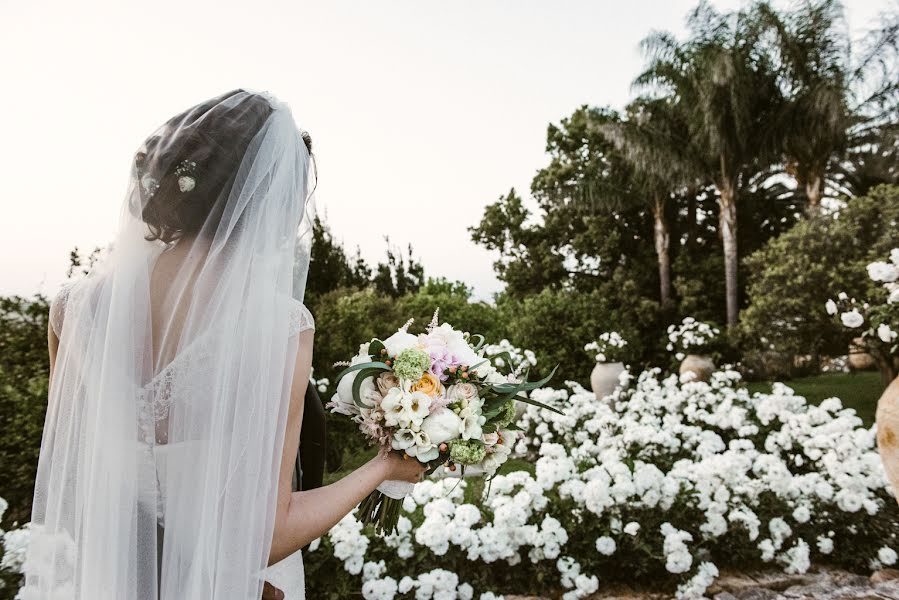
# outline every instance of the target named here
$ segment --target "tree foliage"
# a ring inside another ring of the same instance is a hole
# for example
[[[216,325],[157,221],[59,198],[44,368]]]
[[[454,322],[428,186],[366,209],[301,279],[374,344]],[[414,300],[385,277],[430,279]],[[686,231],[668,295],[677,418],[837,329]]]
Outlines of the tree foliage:
[[[845,328],[838,327],[824,309],[824,302],[839,290],[859,298],[874,297],[876,285],[867,276],[866,265],[880,259],[899,245],[899,186],[882,186],[872,190],[868,196],[853,199],[835,216],[824,215],[803,221],[747,258],[746,263],[750,273],[749,294],[754,300],[745,313],[741,329],[746,347],[792,354],[821,354],[840,355],[846,353],[851,335]]]

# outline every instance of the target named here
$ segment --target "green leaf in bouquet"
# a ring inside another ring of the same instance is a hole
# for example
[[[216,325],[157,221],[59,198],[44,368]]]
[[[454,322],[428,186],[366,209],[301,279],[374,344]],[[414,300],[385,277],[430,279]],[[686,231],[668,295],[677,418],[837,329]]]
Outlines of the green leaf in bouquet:
[[[370,405],[363,402],[360,395],[360,389],[362,384],[366,378],[379,375],[384,369],[377,367],[372,367],[365,369],[360,369],[352,385],[352,397],[355,404],[362,408],[370,409],[374,407],[374,405]]]
[[[369,409],[374,406],[366,404],[361,400],[360,393],[360,388],[363,381],[368,377],[377,375],[383,372],[392,370],[387,364],[377,361],[370,361],[372,362],[361,363],[348,367],[339,373],[335,381],[338,382],[346,375],[352,372],[358,372],[352,386],[352,397],[355,404],[359,407]]]
[[[486,359],[472,365],[468,366],[468,371],[471,372],[475,371],[475,370],[489,361]]]
[[[521,402],[549,410],[558,414],[564,415],[564,412],[558,409],[541,402],[528,398],[517,397],[516,399]]]
[[[493,416],[499,414],[510,399],[501,397],[486,400],[482,407],[482,416],[486,416],[488,420]]]
[[[357,371],[361,369],[378,367],[383,371],[392,371],[391,367],[384,363],[379,361],[372,361],[369,362],[352,365],[346,368],[338,374],[335,380],[335,384],[339,382],[343,377],[351,372]]]
[[[527,382],[527,373],[525,373],[524,381],[520,383],[511,383],[495,384],[492,386],[497,392],[502,394],[514,389],[516,393],[523,391],[530,391],[544,386],[554,375],[558,367],[559,366],[555,366],[549,375],[538,381],[532,382]]]
[[[508,350],[495,354],[490,356],[491,362],[498,358],[503,359],[508,367],[510,372],[514,372],[514,362],[511,355]]]
[[[514,383],[492,384],[491,389],[500,395],[499,399],[507,400],[513,399],[542,408],[550,410],[559,414],[564,414],[562,411],[538,401],[532,399],[520,394],[520,392],[532,390],[541,387],[551,379],[558,367],[554,367],[551,373],[547,376],[539,381],[533,382],[524,381],[520,383]]]
[[[475,352],[479,351],[485,342],[485,337],[480,334],[472,334],[470,337],[469,343],[472,347]],[[471,340],[471,339],[475,338],[479,338],[478,344],[473,344]]]
[[[376,358],[382,356],[381,351],[386,349],[385,344],[380,340],[374,337],[369,344],[369,354]]]

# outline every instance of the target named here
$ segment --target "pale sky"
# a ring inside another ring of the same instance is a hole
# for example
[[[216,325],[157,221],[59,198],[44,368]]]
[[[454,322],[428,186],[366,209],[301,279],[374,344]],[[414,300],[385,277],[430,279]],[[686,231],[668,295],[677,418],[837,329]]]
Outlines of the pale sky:
[[[526,196],[534,173],[546,164],[545,129],[583,104],[623,106],[631,96],[630,83],[643,64],[637,43],[654,28],[683,32],[683,18],[696,0],[531,2],[522,0],[437,2],[419,0],[354,2],[253,1],[33,2],[0,0],[0,114],[4,114],[0,155],[0,294],[53,293],[64,278],[69,250],[107,244],[113,234],[133,151],[165,119],[200,101],[238,87],[268,90],[290,104],[298,124],[313,135],[320,177],[316,203],[350,253],[358,245],[372,263],[385,256],[385,235],[398,247],[411,243],[429,275],[465,281],[483,298],[502,288],[491,269],[495,256],[472,243],[467,228],[479,222],[484,206],[515,187]],[[846,0],[851,29],[866,28],[888,4],[887,0]],[[739,0],[718,0],[717,8],[736,8]]]

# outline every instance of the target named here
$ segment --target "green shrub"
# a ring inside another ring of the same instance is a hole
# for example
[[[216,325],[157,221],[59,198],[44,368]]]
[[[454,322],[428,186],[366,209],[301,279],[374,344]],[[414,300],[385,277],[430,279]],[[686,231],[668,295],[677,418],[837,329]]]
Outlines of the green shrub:
[[[887,255],[891,249],[899,245],[899,186],[881,186],[874,189],[866,196],[849,200],[847,206],[834,216],[822,216],[803,221],[747,258],[745,263],[749,270],[748,293],[751,305],[743,312],[741,330],[743,342],[747,349],[772,350],[792,355],[846,354],[850,334],[836,325],[824,308],[825,301],[840,291],[859,297],[867,297],[872,284],[866,274],[866,265]]]
[[[9,502],[9,508],[0,527],[8,530],[14,522],[27,522],[30,517],[34,483],[45,415],[48,386],[49,362],[47,348],[47,335],[49,306],[46,298],[39,295],[31,299],[16,297],[0,298],[0,463],[3,467],[3,483],[0,495]]]

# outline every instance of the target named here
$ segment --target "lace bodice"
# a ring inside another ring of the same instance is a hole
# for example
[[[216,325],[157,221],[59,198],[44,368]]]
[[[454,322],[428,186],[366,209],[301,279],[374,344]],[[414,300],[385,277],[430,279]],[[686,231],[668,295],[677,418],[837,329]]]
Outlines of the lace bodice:
[[[178,399],[192,399],[179,410],[203,410],[202,399],[208,395],[206,389],[199,389],[209,383],[193,381],[185,373],[196,373],[213,354],[218,341],[215,329],[211,329],[180,350],[176,357],[147,382],[142,385],[136,381],[134,396],[137,421],[137,446],[141,462],[150,473],[156,472],[155,483],[144,493],[149,502],[146,510],[155,511],[158,523],[165,527],[168,469],[178,465],[183,456],[196,451],[196,442],[183,442],[168,444],[169,418]],[[291,298],[287,301],[289,313],[288,335],[291,339],[304,331],[314,329],[314,318],[305,305]],[[52,302],[50,309],[50,326],[59,338],[63,338],[66,309],[73,285],[69,284],[62,287]]]
[[[211,355],[217,341],[214,329],[193,341],[179,352],[175,358],[158,372],[152,379],[142,385],[138,382],[135,383],[135,398],[137,405],[140,440],[150,445],[168,443],[168,417],[173,402],[177,397],[190,398],[197,394],[204,394],[205,390],[191,389],[198,384],[180,374],[202,367],[203,362]],[[306,306],[300,302],[291,298],[288,302],[289,317],[288,334],[291,338],[306,330],[314,329],[314,318]],[[50,313],[50,325],[59,338],[63,336],[65,312],[72,285],[68,284],[62,287],[51,304]]]

